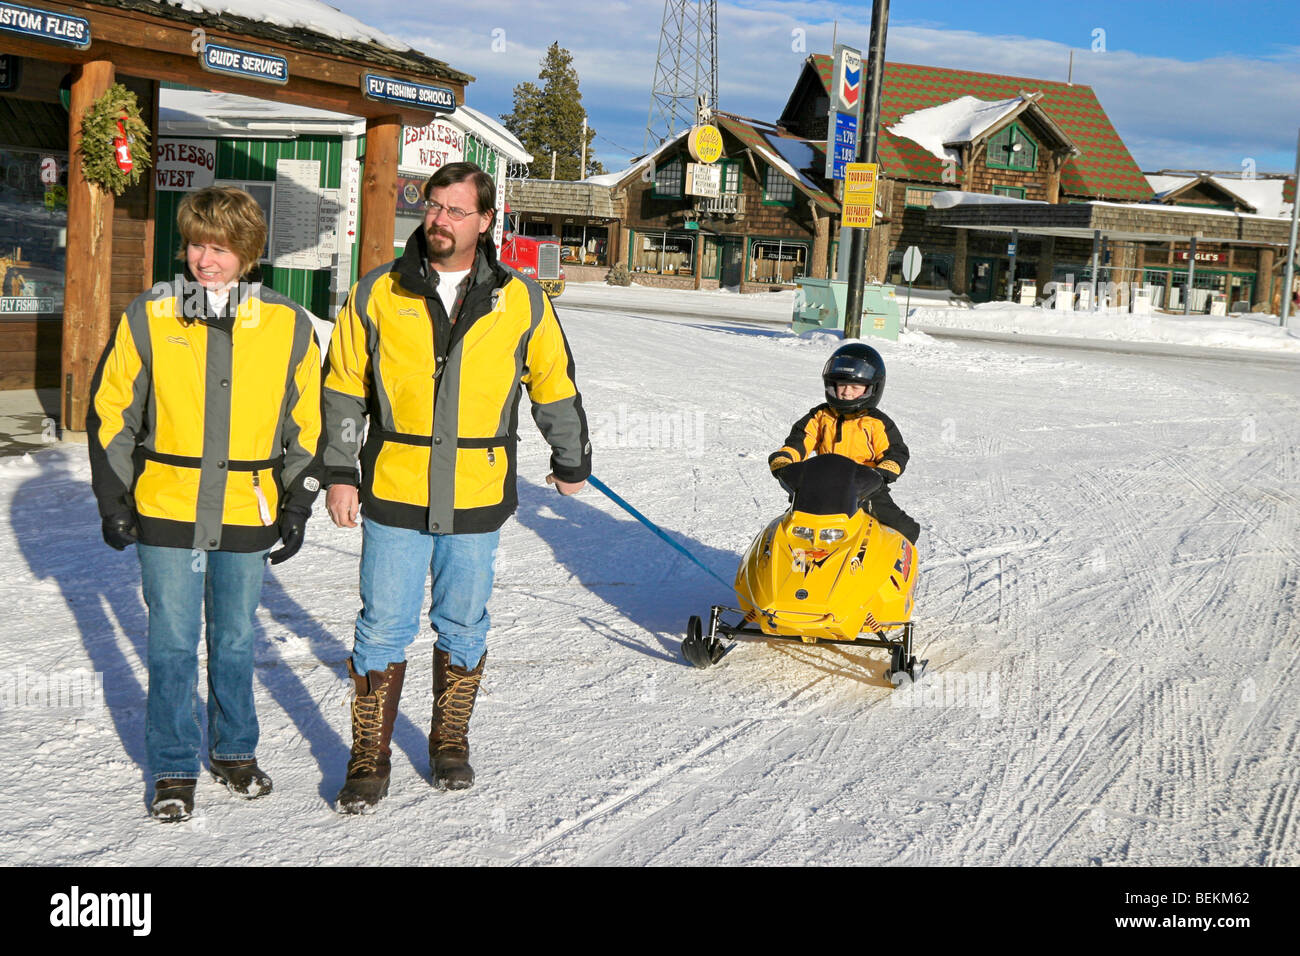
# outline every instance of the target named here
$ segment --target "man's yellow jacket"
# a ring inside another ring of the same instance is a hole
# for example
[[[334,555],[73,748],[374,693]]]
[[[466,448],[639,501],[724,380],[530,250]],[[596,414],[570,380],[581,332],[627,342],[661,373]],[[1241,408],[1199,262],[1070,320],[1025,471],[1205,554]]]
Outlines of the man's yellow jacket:
[[[93,487],[102,517],[134,509],[140,523],[140,540],[147,544],[191,549],[251,552],[270,548],[279,538],[277,523],[284,507],[309,514],[320,485],[316,462],[320,429],[321,360],[310,318],[302,307],[257,282],[234,287],[222,316],[211,313],[203,288],[181,278],[138,296],[125,311],[92,379],[87,428]]]
[[[437,293],[438,273],[427,268],[424,230],[416,228],[402,257],[367,274],[353,287],[331,338],[324,384],[325,482],[356,484],[359,459],[362,514],[382,524],[437,533],[476,533],[497,530],[516,508],[517,411],[523,388],[528,391],[534,420],[552,450],[551,469],[557,478],[571,482],[586,480],[591,470],[591,448],[571,353],[548,297],[537,283],[497,263],[491,241],[482,243],[450,317]]]

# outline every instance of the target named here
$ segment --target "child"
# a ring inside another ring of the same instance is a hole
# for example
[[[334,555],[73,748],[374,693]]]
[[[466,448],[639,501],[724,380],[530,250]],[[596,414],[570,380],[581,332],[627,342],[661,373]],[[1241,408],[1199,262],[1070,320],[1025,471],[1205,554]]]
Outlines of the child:
[[[877,407],[884,390],[886,375],[883,360],[875,348],[856,342],[842,346],[833,353],[824,366],[823,379],[827,400],[796,422],[784,446],[769,457],[769,466],[780,481],[780,469],[815,454],[839,454],[874,470],[885,483],[861,503],[865,511],[882,524],[898,531],[915,545],[920,529],[920,525],[893,502],[887,488],[905,469],[910,454],[894,422]]]

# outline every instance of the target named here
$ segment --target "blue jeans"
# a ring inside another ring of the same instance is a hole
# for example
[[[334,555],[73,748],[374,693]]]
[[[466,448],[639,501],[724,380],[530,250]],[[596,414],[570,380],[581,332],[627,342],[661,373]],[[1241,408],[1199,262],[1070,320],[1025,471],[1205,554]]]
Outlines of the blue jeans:
[[[353,665],[359,674],[383,670],[391,663],[405,661],[405,650],[418,633],[426,579],[432,574],[432,604],[429,617],[439,649],[449,653],[452,666],[474,669],[486,650],[489,617],[486,608],[492,589],[499,531],[467,534],[439,534],[386,526],[372,519],[364,519],[360,576],[362,608],[356,619]]]
[[[262,588],[266,553],[204,552],[137,544],[145,603],[149,611],[148,638],[148,691],[145,734],[148,765],[154,779],[199,777],[201,732],[198,716],[198,643],[202,616],[205,620],[208,655],[208,723],[210,756],[223,760],[252,759],[260,735],[253,699],[254,619]]]

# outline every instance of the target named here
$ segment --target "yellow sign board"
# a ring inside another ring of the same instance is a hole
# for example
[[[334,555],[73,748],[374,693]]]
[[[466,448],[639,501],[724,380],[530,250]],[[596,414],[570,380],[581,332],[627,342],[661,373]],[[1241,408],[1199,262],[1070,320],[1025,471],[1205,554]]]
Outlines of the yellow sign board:
[[[848,228],[872,228],[874,224],[874,216],[879,164],[865,163],[850,163],[845,166],[844,192],[842,221],[842,226]]]
[[[723,151],[723,144],[721,132],[718,128],[712,125],[694,125],[688,137],[687,145],[690,155],[698,162],[708,164],[714,163],[721,158]]]

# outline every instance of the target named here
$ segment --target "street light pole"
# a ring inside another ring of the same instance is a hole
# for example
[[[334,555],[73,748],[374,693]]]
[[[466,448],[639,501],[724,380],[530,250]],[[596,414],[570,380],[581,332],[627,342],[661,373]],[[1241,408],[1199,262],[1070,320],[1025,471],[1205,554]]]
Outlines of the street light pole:
[[[859,145],[858,162],[877,163],[878,132],[889,4],[888,0],[874,0],[873,4],[868,64],[867,109],[862,137]],[[865,276],[865,261],[868,231],[854,227],[850,231],[850,248],[846,295],[845,338],[860,338]]]
[[[1297,240],[1297,227],[1300,222],[1300,134],[1298,134],[1295,178],[1296,184],[1296,193],[1293,197],[1293,207],[1290,232],[1280,313],[1280,326],[1285,329],[1289,318]]]

